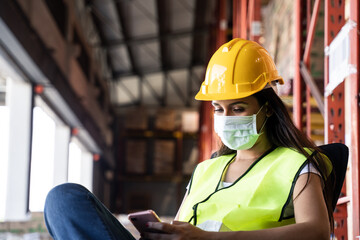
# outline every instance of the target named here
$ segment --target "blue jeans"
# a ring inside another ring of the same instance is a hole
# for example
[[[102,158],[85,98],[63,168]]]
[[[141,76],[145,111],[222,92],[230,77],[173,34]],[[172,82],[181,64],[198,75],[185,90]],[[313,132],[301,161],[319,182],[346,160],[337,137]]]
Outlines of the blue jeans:
[[[70,240],[75,239],[98,240],[136,240],[96,197],[84,187],[80,185],[71,183],[67,183],[55,187],[49,192],[46,200],[44,212],[45,222],[50,235],[57,240]]]

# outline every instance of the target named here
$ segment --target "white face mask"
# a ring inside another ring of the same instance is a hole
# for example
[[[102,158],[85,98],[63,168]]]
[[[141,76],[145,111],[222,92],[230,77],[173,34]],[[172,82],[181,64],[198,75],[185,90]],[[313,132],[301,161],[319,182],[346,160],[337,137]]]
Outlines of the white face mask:
[[[221,139],[224,145],[233,150],[243,150],[250,149],[256,142],[260,135],[262,130],[265,125],[267,118],[264,122],[258,134],[257,132],[256,117],[259,112],[260,112],[264,105],[263,105],[256,114],[249,116],[222,116],[214,115],[214,129],[215,131]]]

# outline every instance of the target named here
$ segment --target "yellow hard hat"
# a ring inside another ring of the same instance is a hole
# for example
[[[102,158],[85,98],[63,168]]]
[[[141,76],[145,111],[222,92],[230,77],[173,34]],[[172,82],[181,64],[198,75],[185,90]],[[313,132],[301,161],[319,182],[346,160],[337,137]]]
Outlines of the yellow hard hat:
[[[265,88],[268,83],[270,84],[274,81],[278,81],[280,84],[284,84],[282,77],[280,76],[272,59],[268,52],[261,46],[257,43],[249,40],[240,39],[236,38],[221,46],[214,54],[210,60],[206,72],[205,80],[202,84],[200,90],[194,98],[198,100],[224,100],[242,98],[249,96]]]

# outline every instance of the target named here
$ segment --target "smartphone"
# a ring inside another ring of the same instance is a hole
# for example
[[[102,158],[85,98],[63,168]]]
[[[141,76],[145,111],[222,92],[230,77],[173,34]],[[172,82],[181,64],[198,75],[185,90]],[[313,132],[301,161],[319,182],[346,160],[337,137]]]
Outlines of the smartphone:
[[[128,218],[139,232],[141,233],[148,232],[156,232],[158,233],[162,231],[152,230],[148,229],[145,225],[149,222],[161,222],[160,218],[157,215],[153,210],[144,210],[146,211],[142,211],[128,214]]]

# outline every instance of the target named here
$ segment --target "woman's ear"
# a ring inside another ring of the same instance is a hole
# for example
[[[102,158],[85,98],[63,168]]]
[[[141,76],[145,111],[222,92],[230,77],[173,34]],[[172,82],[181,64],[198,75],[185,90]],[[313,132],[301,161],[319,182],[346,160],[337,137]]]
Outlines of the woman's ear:
[[[264,112],[266,113],[266,117],[270,117],[273,113],[273,109],[271,105],[267,102],[266,101],[265,108],[266,111]]]

